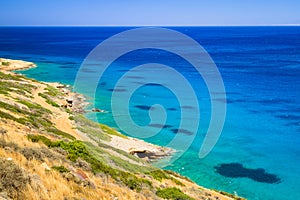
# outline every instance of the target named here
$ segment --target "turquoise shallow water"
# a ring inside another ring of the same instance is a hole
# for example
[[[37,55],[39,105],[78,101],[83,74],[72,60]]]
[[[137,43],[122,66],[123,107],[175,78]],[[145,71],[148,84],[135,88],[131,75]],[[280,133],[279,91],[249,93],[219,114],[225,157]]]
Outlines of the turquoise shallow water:
[[[227,111],[226,120],[222,134],[217,144],[211,153],[203,159],[199,159],[198,154],[209,123],[211,102],[206,86],[187,62],[176,56],[167,52],[150,49],[135,51],[122,56],[110,66],[101,79],[94,99],[92,94],[87,92],[89,88],[89,84],[77,90],[88,96],[91,103],[108,112],[99,114],[87,113],[90,118],[117,128],[115,119],[122,120],[127,116],[112,116],[111,100],[112,90],[121,76],[133,67],[149,62],[160,63],[170,66],[179,71],[186,77],[193,87],[199,100],[200,114],[200,126],[196,134],[187,130],[177,134],[183,142],[194,136],[193,143],[183,155],[166,168],[179,172],[204,186],[236,193],[251,199],[300,199],[300,161],[299,157],[300,153],[300,106],[300,56],[300,27],[175,27],[174,29],[186,34],[199,42],[209,52],[219,69],[224,82],[227,98]],[[90,51],[102,41],[112,35],[127,29],[123,27],[107,28],[95,27],[75,28],[0,28],[0,57],[29,60],[38,63],[38,68],[20,72],[30,77],[43,81],[57,81],[73,85],[79,66]],[[164,128],[156,135],[144,140],[161,145],[167,145],[175,137],[181,118],[181,112],[187,111],[193,114],[196,104],[182,107],[171,91],[160,86],[150,84],[140,88],[132,96],[130,100],[130,113],[133,120],[140,125],[146,125],[150,122],[149,113],[150,106],[154,104],[160,104],[166,109],[167,119]],[[131,79],[136,82],[143,82],[145,74],[141,73]],[[94,71],[86,71],[87,75],[92,75]],[[171,79],[176,86],[176,81],[169,77],[165,77]],[[120,106],[126,102],[119,101]],[[191,122],[195,119],[189,118]]]

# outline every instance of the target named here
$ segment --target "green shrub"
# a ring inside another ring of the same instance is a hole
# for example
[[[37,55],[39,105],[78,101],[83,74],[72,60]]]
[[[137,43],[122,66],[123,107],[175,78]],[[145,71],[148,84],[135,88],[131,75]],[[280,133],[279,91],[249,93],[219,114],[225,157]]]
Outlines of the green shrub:
[[[127,138],[126,136],[120,133],[116,130],[106,125],[97,123],[97,122],[92,121],[86,118],[85,116],[81,115],[77,115],[73,117],[75,121],[79,126],[83,126],[85,128],[83,129],[90,128],[95,128],[98,133],[96,134],[100,134],[99,131],[100,130],[101,130],[105,133],[111,135],[115,135],[120,137]]]
[[[48,86],[44,89],[48,91],[45,93],[53,97],[64,95],[56,88],[48,85]]]
[[[0,111],[0,118],[8,119],[14,121],[18,121],[16,120],[18,119],[13,116],[7,113]]]
[[[167,179],[171,178],[167,175],[161,170],[156,170],[152,171],[145,173],[151,176],[155,179],[161,182],[163,179]]]
[[[183,193],[180,189],[173,187],[172,188],[158,189],[158,192],[157,190],[156,195],[164,199],[175,200],[194,200],[194,199]]]
[[[55,148],[56,147],[61,148],[68,153],[67,158],[74,162],[79,158],[80,158],[90,164],[93,172],[96,173],[104,173],[110,175],[114,179],[122,182],[128,187],[133,190],[139,191],[145,186],[152,187],[151,182],[145,179],[139,178],[133,174],[113,168],[96,159],[93,155],[90,154],[86,147],[84,143],[78,140],[69,142],[61,141],[52,141],[45,137],[40,135],[28,135],[27,138],[33,142],[37,142],[42,141],[46,145],[51,148]]]
[[[9,66],[10,64],[10,62],[2,62],[1,64],[4,66]]]
[[[2,117],[5,118],[13,120],[19,123],[24,125],[28,125],[30,124],[35,127],[38,128],[43,127],[47,127],[52,126],[52,122],[47,119],[47,118],[42,116],[42,115],[47,114],[49,114],[50,111],[41,107],[37,106],[39,105],[32,104],[29,102],[19,100],[24,105],[26,104],[31,110],[31,112],[23,110],[19,106],[15,105],[11,105],[0,101],[0,107],[2,107],[14,113],[26,115],[26,118],[16,118],[8,114],[3,114],[2,112]]]
[[[170,175],[172,175],[178,178],[183,179],[189,182],[193,183],[190,179],[177,173],[173,171],[167,170],[162,170],[165,172]]]
[[[171,180],[177,185],[182,186],[186,186],[184,184],[175,178],[171,177]]]
[[[18,99],[20,100],[16,100],[20,103],[26,106],[30,109],[33,110],[39,114],[51,114],[53,113],[49,110],[45,108],[38,104],[29,102],[29,101],[22,100]]]
[[[146,174],[150,175],[155,179],[161,182],[163,179],[167,179],[171,180],[177,185],[181,186],[185,186],[184,184],[175,178],[174,178],[167,174],[168,173],[162,170],[154,170],[146,173]]]
[[[74,120],[74,117],[73,116],[69,116],[70,121],[71,120]]]
[[[29,84],[25,84],[18,81],[22,81],[22,79],[17,76],[15,76],[7,74],[0,72],[0,93],[3,94],[8,94],[8,92],[12,92],[28,96],[26,94],[26,93],[31,94],[33,88],[37,88],[34,86]]]
[[[87,126],[83,126],[81,127],[77,127],[77,131],[78,130],[86,134],[91,138],[98,142],[103,141],[110,141],[111,139],[112,138],[108,135],[103,133],[98,129],[96,129],[92,127]]]
[[[75,140],[76,138],[73,136],[69,134],[54,127],[50,127],[45,129],[47,130],[45,131],[52,133],[54,133],[56,135],[63,136],[61,137],[67,138],[71,140]]]
[[[39,93],[37,94],[46,100],[46,104],[47,103],[55,107],[60,107],[57,103],[52,100],[49,96],[43,93]]]
[[[127,138],[128,137],[120,133],[116,130],[115,129],[103,124],[99,124],[101,129],[106,133],[111,135],[115,135],[123,138]]]
[[[28,112],[23,110],[16,105],[13,105],[5,103],[1,101],[0,102],[0,107],[1,107],[14,113],[23,114],[31,114]]]
[[[33,88],[37,88],[34,86],[29,84],[25,84],[18,81],[21,81],[21,79],[7,79],[11,77],[4,76],[4,79],[1,79],[2,76],[0,74],[0,88],[1,92],[12,92],[25,95],[27,93],[24,92],[27,92],[29,94],[31,94]],[[5,80],[9,80],[10,81],[5,81]],[[14,80],[16,81],[11,81]]]
[[[20,81],[23,77],[18,75],[14,75],[8,74],[1,72],[0,73],[0,79],[3,80],[11,80]]]
[[[51,168],[54,170],[59,171],[57,172],[64,173],[68,172],[70,171],[63,166],[52,166]]]
[[[30,140],[32,142],[36,143],[40,141],[45,144],[45,145],[49,147],[51,146],[53,142],[51,140],[44,136],[38,135],[28,134],[27,136],[28,140]]]
[[[16,105],[14,106],[0,101],[0,107],[2,107],[14,113],[26,115],[26,117],[23,117],[17,118],[7,113],[0,111],[0,118],[10,119],[19,123],[26,126],[31,126],[37,128],[41,128],[47,131],[47,132],[55,134],[71,140],[75,140],[75,137],[54,127],[52,122],[46,118],[51,111],[48,110],[44,108],[37,104],[35,104],[25,101],[20,100],[19,102],[31,109],[31,112],[30,112],[23,110],[17,106]]]
[[[66,108],[64,110],[69,114],[73,114],[73,113],[70,109]],[[74,118],[74,120],[75,120],[75,119]]]

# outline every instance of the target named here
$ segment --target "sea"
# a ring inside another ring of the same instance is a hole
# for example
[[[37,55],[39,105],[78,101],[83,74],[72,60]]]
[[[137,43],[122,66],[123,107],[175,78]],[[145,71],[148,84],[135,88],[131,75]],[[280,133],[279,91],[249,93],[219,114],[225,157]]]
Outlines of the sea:
[[[164,28],[184,35],[201,45],[204,50],[201,55],[209,56],[221,78],[224,94],[214,94],[209,88],[205,79],[186,58],[168,50],[144,46],[117,56],[112,62],[105,61],[101,64],[89,65],[84,70],[80,70],[93,50],[115,35],[140,27],[0,27],[0,57],[30,61],[36,63],[38,67],[17,72],[40,81],[59,82],[73,86],[78,83],[78,75],[80,71],[86,79],[85,83],[73,89],[85,95],[89,104],[85,115],[90,119],[113,127],[127,135],[139,138],[151,143],[171,147],[177,150],[173,158],[156,163],[160,167],[178,172],[205,187],[236,194],[251,200],[273,200],[300,199],[300,27],[278,26],[262,27],[166,27]],[[225,119],[217,141],[207,156],[198,156],[212,120],[212,118]],[[186,53],[190,50],[186,43],[168,38],[168,44],[174,49]],[[215,102],[221,103],[226,112],[224,116],[215,116],[212,112]],[[148,36],[163,44],[160,34]],[[88,80],[96,74],[100,81],[96,83]],[[90,112],[93,108],[102,109],[100,113]],[[122,43],[114,43],[115,47],[125,47]],[[130,45],[132,39],[125,41]],[[208,64],[203,61],[202,66]],[[151,130],[149,134],[145,128]],[[223,98],[215,98],[219,95]],[[172,143],[176,138],[177,142]]]

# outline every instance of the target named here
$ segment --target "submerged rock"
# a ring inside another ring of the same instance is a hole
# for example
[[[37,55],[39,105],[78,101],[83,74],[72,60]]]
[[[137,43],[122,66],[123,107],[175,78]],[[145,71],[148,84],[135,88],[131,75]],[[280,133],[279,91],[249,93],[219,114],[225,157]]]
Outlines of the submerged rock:
[[[218,173],[223,176],[233,178],[241,178],[246,177],[258,182],[269,183],[271,184],[276,183],[280,183],[281,181],[279,177],[276,176],[278,175],[268,173],[263,169],[260,168],[256,169],[252,169],[244,167],[242,164],[238,163],[230,163],[226,164],[221,164],[215,167],[217,173]]]

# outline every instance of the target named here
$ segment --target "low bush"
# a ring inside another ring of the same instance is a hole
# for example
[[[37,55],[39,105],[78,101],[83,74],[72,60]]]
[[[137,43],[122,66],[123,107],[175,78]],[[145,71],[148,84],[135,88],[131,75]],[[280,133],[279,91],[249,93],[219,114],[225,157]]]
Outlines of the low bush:
[[[183,193],[180,189],[173,187],[172,188],[158,189],[158,192],[157,190],[156,195],[164,199],[175,200],[194,200],[194,199]]]
[[[26,95],[26,91],[29,95],[30,93],[31,95],[32,89],[36,88],[36,87],[30,84],[25,84],[21,82],[17,82],[23,80],[17,77],[7,75],[3,75],[3,74],[4,73],[0,74],[0,92],[4,94],[7,94],[8,92],[12,92],[23,95]],[[10,81],[5,81],[8,80]],[[16,81],[11,81],[14,80]]]
[[[51,114],[53,113],[49,110],[45,108],[38,104],[29,102],[29,101],[22,100],[18,99],[20,100],[16,100],[20,103],[26,106],[30,109],[35,111],[36,113],[41,114]]]
[[[190,179],[177,173],[173,171],[167,170],[162,170],[165,172],[170,175],[172,175],[178,178],[183,179],[191,183],[193,183]]]
[[[74,117],[73,116],[69,116],[70,121],[71,120],[74,120]]]
[[[2,62],[1,64],[4,66],[9,66],[10,64],[10,62]]]
[[[47,103],[55,107],[60,107],[57,103],[52,100],[49,96],[43,93],[39,93],[37,94],[46,100],[46,104]]]
[[[51,140],[44,136],[38,135],[34,135],[31,134],[27,135],[27,138],[31,141],[35,143],[40,142],[40,141],[46,145],[46,146],[50,147],[50,146],[53,142]]]
[[[73,136],[69,134],[54,127],[49,127],[51,128],[46,128],[46,131],[52,133],[56,135],[63,136],[61,137],[67,138],[71,140],[75,140],[76,138]]]
[[[162,170],[155,170],[145,173],[151,176],[155,179],[161,182],[163,179],[167,179],[171,180],[177,185],[181,186],[185,186],[184,184],[175,178],[174,178],[168,174],[166,174],[168,173]]]
[[[7,148],[12,150],[15,151],[19,150],[20,147],[15,143],[10,141],[11,142],[8,142],[4,140],[0,139],[0,148]]]
[[[133,190],[139,191],[145,186],[152,187],[151,182],[145,179],[139,178],[133,174],[113,168],[96,159],[93,155],[90,154],[86,147],[84,143],[78,140],[69,142],[61,141],[52,141],[45,137],[40,135],[28,135],[28,139],[33,142],[37,142],[41,141],[46,145],[51,148],[61,148],[67,152],[68,152],[67,158],[75,163],[79,158],[90,164],[93,172],[96,173],[104,173],[110,175],[114,179],[122,182],[128,187]]]
[[[31,160],[35,159],[40,161],[44,161],[43,156],[43,154],[37,149],[35,149],[26,147],[24,148],[19,151],[27,160]]]
[[[29,179],[25,174],[21,168],[12,161],[7,160],[3,159],[0,159],[0,192],[6,192],[10,198],[15,199],[24,199],[24,195],[22,192],[26,187],[27,183],[29,183]]]
[[[171,177],[171,179],[176,185],[181,186],[186,186],[184,184],[175,178]]]
[[[48,86],[44,89],[48,91],[45,93],[53,97],[64,95],[56,88],[51,86]]]
[[[167,175],[161,170],[156,170],[152,171],[145,173],[151,176],[155,179],[161,182],[163,179],[167,179],[171,178]]]
[[[69,172],[69,170],[63,166],[52,166],[51,168],[54,170],[59,171],[57,172],[64,173]]]
[[[18,119],[13,116],[7,113],[0,111],[0,118],[8,119],[14,121],[18,121],[16,120]]]
[[[128,137],[120,133],[116,130],[108,126],[103,124],[99,124],[101,129],[106,133],[111,135],[115,135],[123,138],[127,138]]]
[[[0,102],[0,107],[1,107],[14,113],[23,114],[30,114],[30,113],[22,109],[18,106],[16,105],[11,105],[7,103],[5,103],[1,101]]]
[[[20,78],[24,78],[22,76],[7,74],[6,74],[2,72],[0,72],[0,79],[3,80],[10,80],[19,81],[22,79]]]

